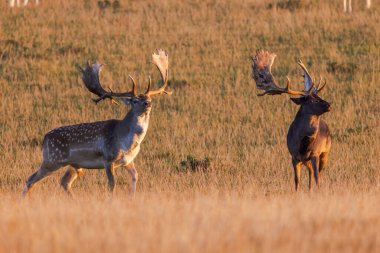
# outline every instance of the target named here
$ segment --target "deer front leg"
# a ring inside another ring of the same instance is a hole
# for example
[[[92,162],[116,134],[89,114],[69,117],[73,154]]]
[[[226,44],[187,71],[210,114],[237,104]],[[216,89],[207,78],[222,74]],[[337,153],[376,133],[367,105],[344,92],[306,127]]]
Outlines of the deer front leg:
[[[313,168],[314,177],[317,187],[317,191],[319,188],[319,159],[320,161],[319,157],[317,157],[313,156],[311,159],[312,166]]]
[[[108,163],[105,165],[105,169],[108,180],[109,192],[110,190],[111,195],[114,195],[115,189],[115,185],[114,173],[115,175],[114,164],[112,163]]]
[[[131,162],[127,167],[128,171],[130,174],[132,178],[131,188],[130,195],[133,199],[135,197],[136,183],[137,185],[138,177],[138,173],[136,169],[135,170],[134,162]]]
[[[309,178],[309,191],[311,190],[312,180],[313,174],[313,170],[312,165],[310,161],[309,160],[306,164],[307,170],[308,168]]]
[[[296,191],[298,190],[300,183],[300,171],[301,165],[300,161],[299,161],[294,158],[292,158],[292,164],[294,169],[294,173],[295,187]]]

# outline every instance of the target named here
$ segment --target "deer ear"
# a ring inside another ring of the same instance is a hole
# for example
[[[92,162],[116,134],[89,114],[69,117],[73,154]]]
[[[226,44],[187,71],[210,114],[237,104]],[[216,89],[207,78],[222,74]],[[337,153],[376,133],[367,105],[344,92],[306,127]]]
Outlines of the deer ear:
[[[300,105],[305,102],[305,97],[300,97],[296,98],[290,98],[295,104]]]

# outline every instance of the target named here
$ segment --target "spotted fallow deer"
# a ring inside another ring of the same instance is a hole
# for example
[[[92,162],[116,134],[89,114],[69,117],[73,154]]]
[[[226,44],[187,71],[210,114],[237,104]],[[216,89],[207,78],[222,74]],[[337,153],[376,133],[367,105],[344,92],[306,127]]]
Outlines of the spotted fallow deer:
[[[300,106],[295,118],[289,128],[287,136],[287,146],[292,158],[292,163],[295,175],[295,189],[298,190],[300,182],[300,172],[301,164],[303,164],[309,169],[309,191],[311,188],[312,176],[313,174],[318,190],[320,183],[321,173],[326,166],[331,145],[331,136],[327,123],[321,119],[321,115],[331,110],[332,106],[317,95],[325,87],[326,82],[321,86],[321,77],[316,85],[303,63],[298,60],[298,65],[302,68],[304,80],[305,90],[301,91],[292,90],[290,87],[290,81],[288,77],[285,89],[278,86],[271,72],[271,67],[275,59],[276,55],[267,51],[261,50],[257,50],[256,54],[253,58],[253,77],[256,83],[257,88],[265,91],[257,96],[270,95],[277,95],[285,93],[298,96],[300,97],[290,99],[296,104]]]
[[[132,178],[131,195],[134,196],[138,178],[138,174],[135,168],[134,161],[139,152],[141,144],[146,134],[148,127],[151,109],[151,97],[157,95],[165,93],[169,95],[172,93],[165,90],[168,82],[168,55],[162,50],[158,50],[158,53],[152,54],[152,63],[156,65],[162,77],[163,84],[158,90],[152,91],[150,77],[147,91],[137,96],[135,80],[130,76],[132,83],[132,91],[121,93],[108,92],[102,88],[99,78],[99,74],[103,64],[98,64],[88,65],[85,69],[81,69],[82,73],[82,79],[88,90],[99,97],[93,101],[96,103],[107,98],[121,101],[127,105],[131,105],[131,108],[123,120],[119,120],[113,119],[104,121],[59,127],[47,133],[44,138],[42,149],[43,158],[39,169],[30,176],[23,191],[22,196],[26,195],[33,185],[53,172],[64,166],[69,166],[61,180],[61,185],[69,195],[72,195],[71,185],[79,174],[83,173],[83,169],[105,169],[108,180],[109,190],[113,195],[115,188],[114,170],[119,167],[125,167],[130,173]]]

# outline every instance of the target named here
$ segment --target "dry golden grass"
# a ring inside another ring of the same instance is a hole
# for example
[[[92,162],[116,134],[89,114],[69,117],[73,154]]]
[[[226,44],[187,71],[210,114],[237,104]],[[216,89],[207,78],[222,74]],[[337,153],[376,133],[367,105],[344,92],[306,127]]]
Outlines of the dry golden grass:
[[[2,213],[0,233],[2,241],[0,251],[5,252],[25,251],[31,252],[114,252],[295,252],[375,252],[380,248],[379,231],[380,221],[378,211],[380,207],[377,191],[370,194],[359,193],[343,195],[319,194],[279,195],[271,197],[241,197],[228,194],[198,194],[191,196],[184,194],[140,193],[135,202],[120,196],[111,202],[88,194],[71,201],[62,197],[44,194],[37,199],[29,200],[22,206],[15,205],[8,198],[0,209]]]
[[[3,3],[0,7],[0,218],[0,252],[269,252],[380,252],[379,160],[380,72],[380,6],[375,4],[369,12],[360,7],[351,15],[343,14],[339,2],[304,0],[302,6],[293,11],[266,7],[270,1],[150,1],[122,1],[120,8],[100,10],[94,1],[44,1],[38,8],[8,9]],[[123,117],[128,108],[104,103],[94,106],[80,80],[76,65],[82,65],[88,60],[105,62],[107,66],[103,73],[103,83],[115,90],[129,89],[128,74],[132,74],[145,90],[148,74],[159,80],[158,72],[148,63],[150,53],[159,46],[170,53],[170,79],[186,80],[186,84],[172,86],[175,94],[154,99],[150,128],[136,162],[140,178],[135,202],[127,198],[130,178],[124,170],[117,170],[117,194],[111,202],[108,198],[105,171],[86,171],[85,176],[74,183],[75,200],[68,199],[58,185],[63,169],[37,185],[23,206],[18,204],[18,197],[28,176],[38,168],[41,157],[41,143],[44,133],[61,125]],[[301,193],[294,193],[293,172],[286,144],[286,131],[297,110],[286,96],[258,98],[251,75],[249,56],[261,46],[278,54],[273,71],[281,83],[288,74],[295,84],[301,81],[295,60],[300,57],[315,75],[321,74],[329,81],[322,97],[333,103],[334,110],[322,117],[329,123],[333,137],[333,147],[321,191],[309,193],[306,189],[306,174],[303,170]],[[211,161],[210,171],[193,173],[180,171],[180,162],[190,155],[202,159],[208,157]]]

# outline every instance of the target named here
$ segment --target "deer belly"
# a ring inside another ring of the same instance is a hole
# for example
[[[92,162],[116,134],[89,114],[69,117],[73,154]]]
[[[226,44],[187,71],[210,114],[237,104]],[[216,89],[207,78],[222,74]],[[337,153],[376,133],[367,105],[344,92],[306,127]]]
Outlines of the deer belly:
[[[93,150],[81,149],[77,149],[75,150],[71,150],[70,154],[67,160],[67,163],[72,165],[73,166],[83,168],[93,169],[97,169],[104,168],[104,159],[101,153],[95,152]]]
[[[102,159],[96,159],[94,160],[90,160],[80,161],[69,163],[73,166],[78,168],[91,169],[100,169],[104,168],[104,160]]]

